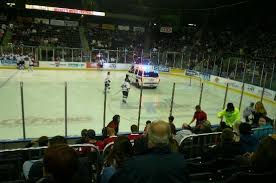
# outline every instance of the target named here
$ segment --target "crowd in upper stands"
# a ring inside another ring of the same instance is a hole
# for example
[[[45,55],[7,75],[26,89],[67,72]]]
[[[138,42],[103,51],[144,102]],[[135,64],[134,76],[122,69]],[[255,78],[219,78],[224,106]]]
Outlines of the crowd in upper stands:
[[[224,182],[239,182],[245,180],[261,180],[265,181],[274,176],[276,172],[275,166],[276,160],[276,138],[272,120],[269,118],[262,102],[252,103],[242,112],[243,119],[240,119],[240,111],[232,103],[228,103],[225,109],[217,113],[218,119],[222,119],[218,127],[213,127],[208,119],[208,115],[199,105],[195,106],[195,111],[189,123],[183,123],[182,128],[178,129],[174,123],[174,116],[169,116],[168,120],[147,121],[143,132],[138,132],[138,126],[134,124],[130,127],[131,133],[127,135],[120,134],[120,115],[114,115],[112,119],[102,131],[102,136],[96,136],[96,132],[92,129],[82,129],[80,138],[72,144],[79,144],[78,148],[68,146],[68,140],[62,136],[56,136],[49,139],[45,136],[41,136],[38,140],[31,141],[24,147],[28,148],[37,146],[41,147],[48,146],[41,157],[35,160],[30,159],[24,162],[22,171],[25,179],[29,182],[60,183],[91,182],[91,173],[93,169],[96,173],[92,182],[111,183],[127,182],[144,183],[162,182],[183,183],[193,182],[199,179],[206,182],[218,175]],[[97,157],[93,165],[94,169],[89,166],[94,156]],[[99,157],[92,153],[99,152]],[[188,148],[192,142],[193,148]]]

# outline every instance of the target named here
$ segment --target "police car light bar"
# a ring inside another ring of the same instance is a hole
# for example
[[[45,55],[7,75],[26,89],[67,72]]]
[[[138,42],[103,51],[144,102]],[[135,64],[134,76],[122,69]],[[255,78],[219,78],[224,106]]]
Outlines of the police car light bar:
[[[71,9],[66,8],[52,7],[47,6],[33,5],[26,4],[25,7],[27,9],[38,10],[47,11],[58,12],[74,14],[88,15],[99,16],[105,16],[105,12],[89,11],[85,10]]]

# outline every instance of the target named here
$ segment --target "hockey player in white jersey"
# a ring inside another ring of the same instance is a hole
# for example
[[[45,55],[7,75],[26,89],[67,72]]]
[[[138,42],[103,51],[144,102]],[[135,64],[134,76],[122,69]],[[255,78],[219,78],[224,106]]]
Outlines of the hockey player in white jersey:
[[[34,63],[34,59],[29,57],[29,66],[28,71],[33,71]]]
[[[123,103],[127,103],[127,101],[125,100],[127,100],[130,88],[130,83],[128,77],[128,75],[127,75],[123,84],[121,85],[123,97],[122,101]]]
[[[104,82],[106,91],[109,92],[111,88],[110,85],[111,82],[110,77],[110,72],[107,72],[107,75]]]

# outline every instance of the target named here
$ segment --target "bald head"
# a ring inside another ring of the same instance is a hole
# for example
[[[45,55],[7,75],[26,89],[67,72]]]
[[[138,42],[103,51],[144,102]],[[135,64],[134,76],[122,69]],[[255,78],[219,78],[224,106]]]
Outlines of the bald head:
[[[160,146],[168,145],[169,143],[169,139],[171,135],[170,128],[168,123],[160,120],[161,121],[156,121],[150,124],[148,131],[148,144],[149,148]]]

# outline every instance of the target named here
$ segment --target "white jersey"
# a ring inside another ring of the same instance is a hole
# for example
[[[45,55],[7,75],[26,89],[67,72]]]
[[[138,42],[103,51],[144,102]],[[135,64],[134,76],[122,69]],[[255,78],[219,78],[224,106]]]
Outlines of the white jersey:
[[[105,85],[110,85],[111,82],[110,77],[108,74],[107,77],[105,79]]]
[[[122,87],[122,91],[124,91],[128,92],[130,88],[130,83],[125,81],[121,86]]]

